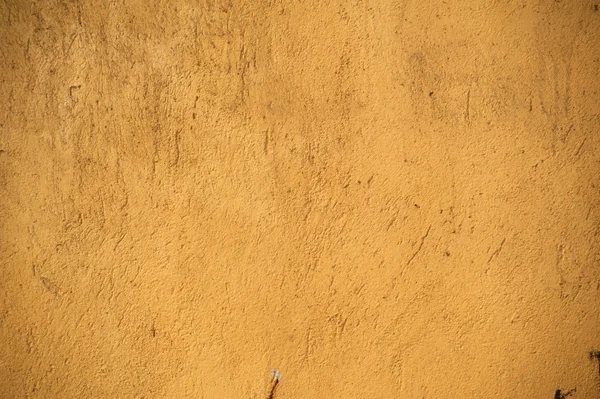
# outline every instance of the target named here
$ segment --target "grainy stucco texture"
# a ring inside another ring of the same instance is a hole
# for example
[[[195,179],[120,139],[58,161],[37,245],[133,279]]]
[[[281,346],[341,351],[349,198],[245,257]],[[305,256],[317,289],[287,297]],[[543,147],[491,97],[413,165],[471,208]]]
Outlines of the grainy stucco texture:
[[[510,398],[600,398],[599,364],[592,351],[600,350],[600,15],[597,0],[497,1],[263,1],[0,1],[0,398],[267,398],[270,371],[276,367],[283,376],[273,398]]]

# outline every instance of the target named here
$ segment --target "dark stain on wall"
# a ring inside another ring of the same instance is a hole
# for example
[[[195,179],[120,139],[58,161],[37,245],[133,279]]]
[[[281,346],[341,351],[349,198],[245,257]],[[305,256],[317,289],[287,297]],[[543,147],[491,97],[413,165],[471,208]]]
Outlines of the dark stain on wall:
[[[597,362],[598,364],[598,373],[600,377],[600,351],[592,351],[589,353],[589,357],[593,362],[594,358]]]
[[[563,392],[559,389],[557,389],[554,396],[554,399],[565,399],[569,396],[576,392],[576,389],[572,389],[565,393],[561,393]]]

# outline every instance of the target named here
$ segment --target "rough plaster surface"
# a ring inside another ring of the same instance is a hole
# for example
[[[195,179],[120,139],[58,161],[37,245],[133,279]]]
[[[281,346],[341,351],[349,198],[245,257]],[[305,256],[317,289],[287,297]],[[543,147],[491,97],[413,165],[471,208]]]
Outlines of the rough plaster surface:
[[[277,367],[283,376],[273,398],[554,398],[572,391],[568,398],[599,398],[600,378],[597,361],[589,352],[600,349],[600,12],[595,1],[241,1],[0,1],[0,398],[267,398],[271,370]]]

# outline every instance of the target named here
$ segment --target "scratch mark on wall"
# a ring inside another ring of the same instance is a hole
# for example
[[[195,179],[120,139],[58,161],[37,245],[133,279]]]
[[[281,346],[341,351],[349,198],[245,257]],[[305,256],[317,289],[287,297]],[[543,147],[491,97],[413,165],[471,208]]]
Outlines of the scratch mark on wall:
[[[269,133],[268,129],[266,129],[264,135],[264,148],[263,146],[264,154],[267,155],[268,153],[269,137]]]
[[[309,327],[307,334],[305,350],[305,360],[307,360],[310,352],[310,342],[311,334],[311,330]]]
[[[499,247],[494,251],[488,260],[487,263],[488,265],[492,260],[493,258],[498,256],[501,251],[506,240],[506,238],[503,238],[502,242],[501,242]]]
[[[587,139],[588,138],[584,138],[574,154],[575,157],[577,157],[579,156],[582,149]]]
[[[467,95],[466,101],[465,120],[468,122],[470,122],[470,90],[468,90]]]
[[[58,297],[60,296],[60,290],[58,286],[52,282],[47,278],[43,277],[40,277],[40,280],[47,291]]]
[[[433,225],[430,225],[427,230],[425,234],[421,238],[419,246],[415,252],[413,254],[408,260],[406,264],[407,266],[411,263],[421,250],[424,244],[424,242],[428,235],[432,226]]]

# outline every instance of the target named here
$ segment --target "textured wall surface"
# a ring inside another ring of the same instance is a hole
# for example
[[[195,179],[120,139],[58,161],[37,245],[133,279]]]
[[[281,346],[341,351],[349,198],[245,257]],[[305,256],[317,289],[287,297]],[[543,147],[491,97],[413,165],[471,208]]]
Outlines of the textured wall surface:
[[[599,398],[600,392],[599,361],[592,352],[600,349],[600,12],[597,0],[497,1],[340,0],[336,1],[49,1],[1,0],[0,5],[0,398],[268,398],[269,371],[278,367],[283,377],[273,398]]]

